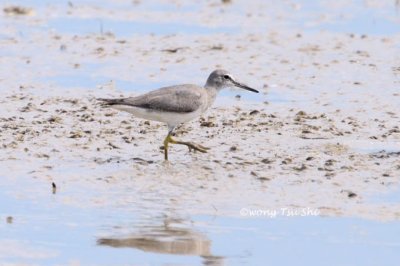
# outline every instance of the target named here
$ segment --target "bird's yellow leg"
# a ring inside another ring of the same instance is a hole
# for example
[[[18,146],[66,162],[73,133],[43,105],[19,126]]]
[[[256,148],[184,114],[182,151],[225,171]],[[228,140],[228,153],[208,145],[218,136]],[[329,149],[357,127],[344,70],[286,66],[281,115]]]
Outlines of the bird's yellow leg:
[[[168,159],[168,146],[170,141],[171,143],[171,134],[168,134],[164,141],[164,157],[167,162]]]

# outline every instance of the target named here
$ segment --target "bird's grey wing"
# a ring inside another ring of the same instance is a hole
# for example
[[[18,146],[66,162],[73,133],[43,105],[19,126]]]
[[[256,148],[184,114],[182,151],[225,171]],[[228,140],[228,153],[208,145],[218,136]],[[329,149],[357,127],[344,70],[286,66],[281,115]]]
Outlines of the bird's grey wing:
[[[195,85],[176,85],[178,86],[165,87],[139,96],[122,99],[109,99],[111,100],[102,99],[106,104],[113,105],[127,105],[147,109],[168,112],[186,113],[198,110],[201,106],[203,93],[202,92],[204,89]]]

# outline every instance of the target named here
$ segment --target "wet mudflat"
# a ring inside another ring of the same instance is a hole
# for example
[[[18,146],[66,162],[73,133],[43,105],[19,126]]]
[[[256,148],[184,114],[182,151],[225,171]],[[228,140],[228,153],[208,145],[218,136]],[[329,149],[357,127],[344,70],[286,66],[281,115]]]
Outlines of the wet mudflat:
[[[332,4],[323,0],[314,4],[291,2],[278,4],[261,1],[245,2],[189,4],[183,1],[154,1],[133,3],[129,1],[59,4],[30,1],[2,5],[2,32],[0,36],[1,148],[0,261],[7,265],[202,265],[245,264],[262,265],[266,262],[308,265],[326,260],[336,265],[374,264],[397,265],[400,227],[399,181],[400,171],[399,84],[400,78],[398,26],[400,19],[395,1],[360,1]],[[95,98],[135,95],[166,85],[185,83],[203,84],[208,74],[215,68],[224,68],[262,92],[260,96],[238,91],[223,91],[214,107],[201,118],[184,125],[177,130],[176,137],[201,143],[211,148],[208,154],[189,153],[185,147],[172,146],[169,164],[163,161],[162,143],[167,128],[159,123],[137,119],[127,114],[100,107]],[[15,4],[25,9],[9,8]]]

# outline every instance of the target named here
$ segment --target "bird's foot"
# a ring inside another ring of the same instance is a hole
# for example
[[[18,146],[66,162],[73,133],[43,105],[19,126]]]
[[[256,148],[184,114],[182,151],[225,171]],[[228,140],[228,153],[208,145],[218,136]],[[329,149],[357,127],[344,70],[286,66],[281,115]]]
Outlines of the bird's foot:
[[[168,140],[172,143],[177,144],[184,145],[188,147],[190,152],[193,151],[191,150],[198,151],[204,153],[206,153],[210,148],[205,147],[199,144],[193,143],[194,142],[179,141],[171,138]]]
[[[186,145],[188,148],[190,153],[192,150],[197,151],[204,153],[206,153],[210,148],[202,146],[202,145],[191,142],[182,142],[178,143],[177,141],[177,145],[178,144]]]
[[[198,151],[204,153],[206,153],[210,148],[202,146],[202,145],[191,142],[179,141],[172,138],[170,134],[169,134],[164,141],[164,155],[166,161],[168,161],[168,149],[169,143],[174,144],[178,144],[187,146],[189,148],[189,152],[193,151],[191,150]]]

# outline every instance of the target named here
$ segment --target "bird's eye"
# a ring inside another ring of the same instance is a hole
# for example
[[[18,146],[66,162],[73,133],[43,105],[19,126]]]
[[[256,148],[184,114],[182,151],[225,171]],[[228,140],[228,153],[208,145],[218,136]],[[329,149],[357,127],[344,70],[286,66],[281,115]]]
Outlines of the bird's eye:
[[[226,80],[230,79],[229,75],[224,75],[224,77],[223,75],[224,79],[228,79]]]

